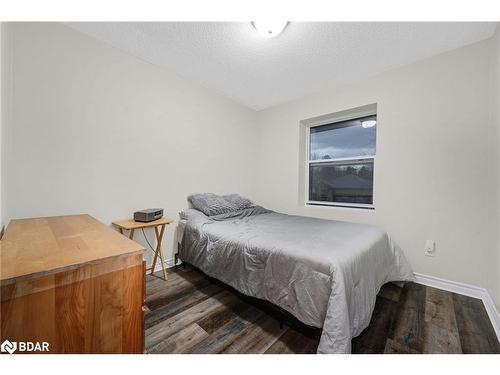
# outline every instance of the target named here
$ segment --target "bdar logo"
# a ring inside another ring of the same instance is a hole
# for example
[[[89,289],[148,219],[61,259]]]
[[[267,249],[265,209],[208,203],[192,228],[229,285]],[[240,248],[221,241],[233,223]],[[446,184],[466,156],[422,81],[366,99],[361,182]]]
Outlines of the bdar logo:
[[[11,354],[12,354],[16,351],[17,347],[17,343],[15,342],[10,342],[9,340],[5,340],[1,345],[0,347],[0,351],[3,352],[7,352]]]
[[[11,354],[17,351],[18,352],[49,352],[49,342],[34,342],[26,341],[12,342],[6,339],[0,346],[0,352],[7,352]]]

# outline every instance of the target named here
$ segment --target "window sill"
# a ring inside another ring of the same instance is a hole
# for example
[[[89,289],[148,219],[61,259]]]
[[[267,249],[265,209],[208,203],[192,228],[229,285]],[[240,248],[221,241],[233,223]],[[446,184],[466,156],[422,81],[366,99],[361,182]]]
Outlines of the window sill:
[[[374,211],[376,207],[372,204],[355,204],[345,203],[323,202],[309,201],[305,203],[306,208],[307,207],[323,207],[334,208],[353,209],[357,209],[365,211]]]

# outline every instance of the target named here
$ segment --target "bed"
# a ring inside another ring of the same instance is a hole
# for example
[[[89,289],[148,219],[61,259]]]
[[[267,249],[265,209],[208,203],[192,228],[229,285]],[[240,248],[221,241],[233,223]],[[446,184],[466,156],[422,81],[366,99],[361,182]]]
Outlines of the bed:
[[[256,206],[227,214],[209,216],[193,208],[182,211],[179,229],[179,259],[200,269],[205,273],[231,286],[244,294],[268,301],[292,314],[303,323],[323,329],[317,353],[351,353],[351,339],[361,333],[369,324],[380,287],[387,282],[413,280],[413,274],[401,251],[394,244],[385,232],[373,226],[283,214]]]

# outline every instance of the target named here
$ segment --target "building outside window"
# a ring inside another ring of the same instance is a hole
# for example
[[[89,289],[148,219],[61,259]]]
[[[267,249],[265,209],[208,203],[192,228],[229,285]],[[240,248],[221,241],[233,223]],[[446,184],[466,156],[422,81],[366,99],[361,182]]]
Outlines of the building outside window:
[[[306,178],[306,192],[307,196],[306,203],[310,205],[331,205],[367,208],[373,208],[373,193],[374,167],[376,151],[376,140],[377,118],[375,114],[315,126],[313,125],[308,128],[308,152]]]

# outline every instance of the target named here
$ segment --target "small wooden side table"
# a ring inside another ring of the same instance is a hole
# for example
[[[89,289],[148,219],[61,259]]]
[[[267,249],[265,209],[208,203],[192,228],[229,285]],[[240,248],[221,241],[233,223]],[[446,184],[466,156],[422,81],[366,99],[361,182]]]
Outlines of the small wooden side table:
[[[146,271],[150,270],[153,275],[157,260],[159,257],[163,273],[163,278],[166,282],[167,278],[167,275],[164,262],[162,246],[161,245],[166,225],[170,224],[174,222],[174,220],[166,218],[162,218],[157,220],[149,222],[137,222],[133,220],[114,221],[113,225],[117,227],[122,235],[124,234],[124,230],[129,230],[129,237],[132,241],[136,229],[154,228],[157,242],[153,262],[151,267],[146,269]]]

